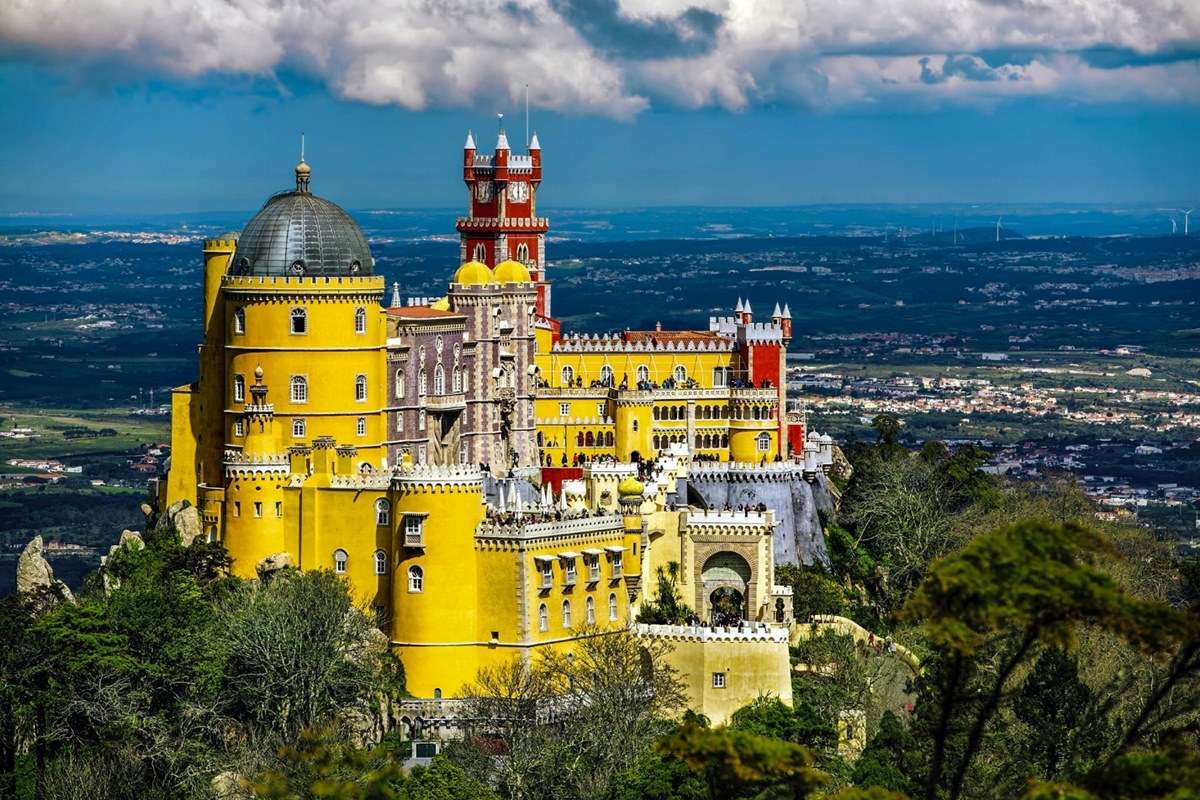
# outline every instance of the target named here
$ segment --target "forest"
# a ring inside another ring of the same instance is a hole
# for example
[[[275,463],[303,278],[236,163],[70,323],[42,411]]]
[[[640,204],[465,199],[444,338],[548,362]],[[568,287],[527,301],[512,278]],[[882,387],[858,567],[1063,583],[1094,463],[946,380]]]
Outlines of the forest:
[[[827,613],[846,617],[919,658],[920,671],[902,690],[911,701],[898,708],[875,689],[878,661],[872,649],[835,634],[813,637],[793,654],[793,661],[817,666],[795,671],[792,706],[762,695],[719,727],[686,709],[680,681],[659,649],[620,629],[585,638],[574,648],[486,670],[460,692],[466,735],[447,744],[427,766],[403,767],[411,749],[395,719],[406,694],[403,669],[370,616],[331,572],[280,572],[267,581],[244,581],[228,575],[229,558],[220,545],[198,541],[185,548],[171,529],[148,527],[143,546],[121,546],[88,580],[74,603],[27,595],[6,598],[0,614],[0,799],[119,798],[307,798],[690,800],[803,798],[940,800],[1018,798],[1026,800],[1186,800],[1200,797],[1200,571],[1140,528],[1099,521],[1089,501],[1070,483],[1015,484],[979,471],[988,456],[970,445],[952,450],[934,441],[914,452],[900,445],[898,421],[884,415],[875,420],[875,439],[848,447],[849,477],[839,475],[840,509],[823,521],[831,557],[828,566],[780,569],[778,579],[793,586],[796,619]],[[669,620],[689,614],[666,573],[642,613]],[[848,710],[863,720],[862,747],[849,751],[840,728]]]

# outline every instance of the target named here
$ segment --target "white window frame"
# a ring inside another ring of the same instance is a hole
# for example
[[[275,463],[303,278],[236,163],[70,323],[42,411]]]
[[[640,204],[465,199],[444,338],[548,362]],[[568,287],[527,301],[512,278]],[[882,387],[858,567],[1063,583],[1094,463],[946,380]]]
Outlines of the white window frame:
[[[564,577],[564,581],[566,585],[571,585],[577,582],[577,569],[575,559],[571,558],[572,559],[564,559],[563,565]]]
[[[540,632],[546,632],[549,630],[548,607],[546,603],[540,603],[538,611],[538,628]]]
[[[366,436],[366,417],[358,417],[356,421],[356,434],[358,437],[362,437]]]
[[[355,333],[361,335],[366,333],[366,307],[357,307],[355,313]]]
[[[344,549],[338,548],[333,553],[334,569],[335,574],[345,574],[348,570],[348,555]]]
[[[394,394],[397,399],[400,399],[404,397],[406,388],[404,384],[405,373],[403,367],[396,369],[394,377],[395,381],[394,386]]]
[[[375,502],[376,522],[376,526],[386,526],[390,524],[391,509],[390,502],[384,498],[380,498]]]
[[[573,386],[574,382],[574,369],[569,365],[564,365],[560,371],[560,378],[562,386],[566,387]]]
[[[245,377],[241,374],[235,374],[233,382],[233,398],[234,402],[245,402]]]
[[[570,630],[572,626],[572,613],[571,604],[569,599],[564,599],[561,607],[562,623],[562,627],[565,629]]]
[[[727,682],[725,672],[712,672],[712,688],[718,689],[722,689],[726,688]]]
[[[367,378],[365,374],[357,374],[355,380],[355,398],[356,402],[367,402]]]
[[[676,383],[686,382],[687,378],[687,370],[685,366],[681,364],[678,364],[674,366],[672,373],[674,379]]]
[[[423,593],[424,572],[422,568],[418,565],[411,565],[407,571],[408,581],[408,593]]]
[[[540,563],[541,589],[549,589],[553,584],[553,564],[549,561],[542,561]]]
[[[290,402],[294,404],[306,404],[308,401],[308,390],[307,377],[304,375],[292,375],[289,380],[289,394]],[[298,387],[300,391],[297,391]]]
[[[607,412],[607,402],[597,402],[597,418],[602,420],[606,418]]]
[[[570,404],[566,402],[560,402],[559,407],[559,411],[560,417],[565,418],[569,417],[570,413]]]
[[[590,625],[595,624],[595,605],[594,598],[590,595],[586,598],[585,605],[585,622]]]
[[[434,368],[433,391],[434,395],[445,395],[445,371],[441,363],[437,363]]]
[[[606,363],[601,366],[600,373],[600,379],[602,383],[615,383],[615,374],[611,365]]]
[[[461,368],[456,364],[453,369],[452,386],[453,393],[459,393],[463,392],[463,373]]]
[[[245,311],[244,307],[239,307],[234,309],[232,317],[232,333],[235,335],[241,335],[245,333]]]
[[[770,434],[764,432],[756,436],[756,451],[762,453],[769,453],[771,449],[771,439]]]
[[[713,367],[713,388],[724,388],[728,385],[727,376],[727,370],[723,367]]]
[[[404,517],[404,535],[407,540],[409,536],[423,538],[423,530],[424,518],[418,515],[406,514]]]
[[[307,317],[306,309],[299,307],[293,307],[289,313],[289,331],[290,335],[308,335]],[[301,320],[301,326],[302,330],[296,330],[296,320]]]
[[[306,436],[306,420],[303,418],[293,418],[292,423],[292,438],[301,439]]]
[[[619,605],[616,593],[610,593],[608,601],[609,613],[609,621],[618,621]]]
[[[428,387],[428,378],[426,369],[422,366],[419,370],[418,377],[418,394],[421,398],[427,395]]]
[[[233,433],[235,437],[241,437],[245,436],[245,430],[244,421],[240,419],[234,421],[233,426]]]
[[[426,410],[422,408],[418,410],[418,431],[426,431]]]
[[[637,382],[650,381],[650,371],[648,365],[642,364],[637,366],[635,374]]]
[[[375,575],[382,576],[387,574],[387,553],[381,549],[375,550],[374,561]]]

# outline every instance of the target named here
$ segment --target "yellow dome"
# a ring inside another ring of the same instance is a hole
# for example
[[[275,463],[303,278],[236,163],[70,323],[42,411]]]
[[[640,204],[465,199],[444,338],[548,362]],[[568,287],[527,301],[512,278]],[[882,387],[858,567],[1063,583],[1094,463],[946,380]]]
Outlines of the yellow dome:
[[[445,311],[449,311],[450,309],[448,298],[446,295],[431,303],[430,307],[436,310]]]
[[[506,260],[497,265],[495,269],[495,278],[498,283],[513,283],[528,282],[532,280],[529,270],[520,262],[513,260]]]
[[[618,486],[618,493],[620,497],[631,497],[644,495],[644,485],[633,476],[628,476],[621,480]]]
[[[455,273],[452,282],[463,285],[485,285],[493,282],[493,273],[484,263],[477,261],[470,261],[461,265]]]

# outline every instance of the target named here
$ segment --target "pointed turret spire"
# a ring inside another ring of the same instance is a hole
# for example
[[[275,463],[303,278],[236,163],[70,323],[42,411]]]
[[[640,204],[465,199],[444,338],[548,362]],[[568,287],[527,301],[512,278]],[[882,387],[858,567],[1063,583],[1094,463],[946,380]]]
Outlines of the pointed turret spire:
[[[782,316],[781,310],[778,302],[776,302],[773,310],[772,317],[773,320],[779,320]]]
[[[744,310],[744,308],[742,300],[739,295],[737,300],[737,304],[735,310],[735,311],[739,316]]]
[[[783,310],[782,317],[784,319],[791,319],[792,317],[789,306],[785,303]]]
[[[474,140],[472,131],[469,128],[468,132],[464,147],[465,150],[476,150],[476,145]]]
[[[499,129],[496,150],[510,150],[510,148],[504,128],[503,123],[503,113],[497,113]]]
[[[392,287],[391,308],[397,308],[402,306],[400,292],[400,286],[398,282],[394,282]]]
[[[537,133],[535,131],[532,136],[529,146],[529,150],[540,150],[541,148]]]
[[[311,173],[311,169],[305,160],[305,136],[302,132],[300,147],[300,159],[295,168],[296,186],[296,191],[302,193],[308,193]]]

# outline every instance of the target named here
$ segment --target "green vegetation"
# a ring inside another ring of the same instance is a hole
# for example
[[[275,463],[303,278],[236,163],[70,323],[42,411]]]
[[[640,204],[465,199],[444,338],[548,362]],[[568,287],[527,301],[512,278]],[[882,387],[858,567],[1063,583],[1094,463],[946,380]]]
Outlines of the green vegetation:
[[[1098,522],[1091,504],[1070,485],[1014,486],[980,472],[981,451],[930,444],[914,454],[899,445],[896,421],[880,416],[874,442],[849,448],[854,469],[838,511],[826,518],[830,567],[780,569],[777,578],[792,586],[798,616],[833,613],[851,618],[874,632],[868,643],[829,630],[799,641],[792,704],[761,696],[718,728],[683,708],[680,683],[656,646],[622,632],[585,637],[574,649],[495,665],[459,694],[465,733],[422,768],[402,769],[409,752],[386,710],[403,696],[403,672],[335,575],[285,573],[260,584],[223,577],[228,558],[218,545],[181,546],[172,533],[153,532],[142,550],[124,549],[88,584],[78,605],[46,606],[10,598],[0,613],[0,798],[74,798],[83,784],[95,798],[211,798],[212,781],[276,800],[399,798],[407,800],[765,800],[782,797],[845,800],[1195,800],[1200,779],[1200,565],[1180,561],[1140,529]],[[646,619],[673,621],[686,616],[671,569],[662,570]],[[907,671],[889,649],[895,642],[920,656],[920,674]]]

